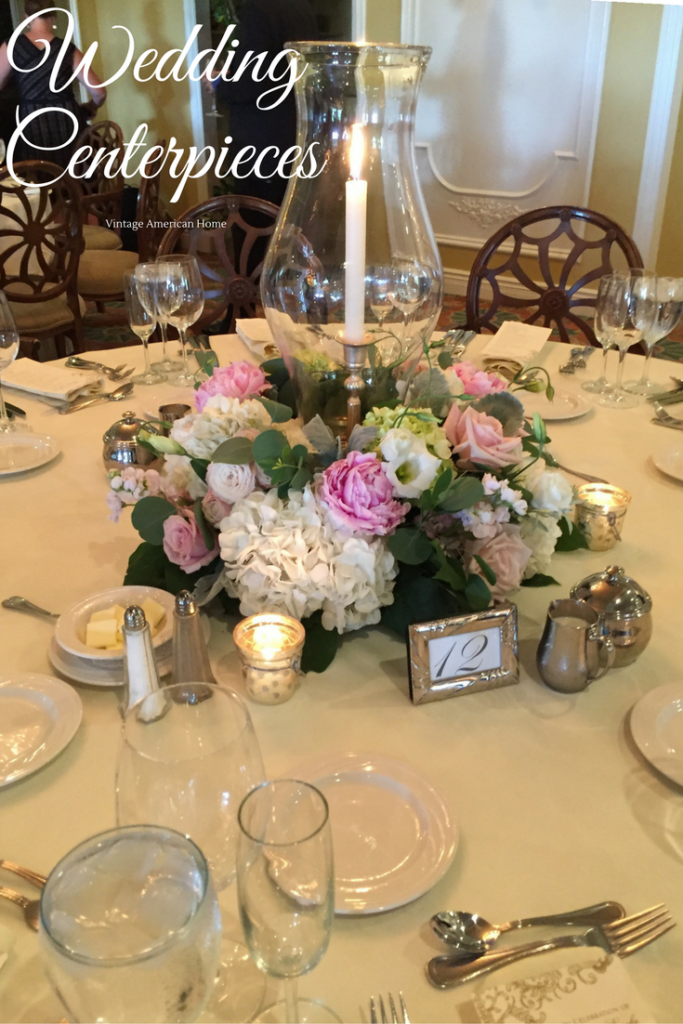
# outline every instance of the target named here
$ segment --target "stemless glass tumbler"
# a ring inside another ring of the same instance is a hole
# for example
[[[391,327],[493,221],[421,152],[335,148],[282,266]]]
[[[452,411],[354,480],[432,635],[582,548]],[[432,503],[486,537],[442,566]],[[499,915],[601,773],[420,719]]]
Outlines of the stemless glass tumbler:
[[[320,1002],[297,999],[296,979],[312,970],[319,962],[328,947],[334,911],[334,878],[332,842],[328,806],[324,796],[310,784],[293,779],[263,783],[246,797],[239,811],[240,830],[237,863],[237,878],[240,913],[247,944],[258,966],[265,972],[284,981],[285,1000],[268,1008],[256,1020],[264,1022],[323,1022],[340,1019]]]
[[[42,954],[49,980],[63,1003],[70,1020],[77,1022],[188,1022],[197,1020],[212,992],[218,962],[221,934],[220,911],[203,854],[189,839],[171,830],[146,826],[111,830],[96,836],[77,846],[54,867],[42,892],[40,908],[40,939]]]

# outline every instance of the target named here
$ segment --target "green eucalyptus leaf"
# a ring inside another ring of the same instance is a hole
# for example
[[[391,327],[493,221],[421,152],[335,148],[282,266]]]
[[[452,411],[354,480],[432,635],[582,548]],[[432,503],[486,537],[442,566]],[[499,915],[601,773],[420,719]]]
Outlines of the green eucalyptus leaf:
[[[208,551],[212,551],[216,545],[216,535],[207,521],[204,514],[202,506],[202,499],[198,498],[195,502],[194,509],[195,519],[205,545]]]
[[[482,577],[476,574],[471,574],[468,579],[465,588],[465,596],[473,612],[486,610],[490,605],[491,601],[491,592],[487,584]]]
[[[210,464],[207,460],[199,459],[191,459],[191,464],[192,468],[198,477],[204,482],[206,482],[206,476],[209,464]]]
[[[411,565],[418,565],[428,560],[433,552],[432,544],[420,530],[410,527],[404,527],[398,529],[395,533],[387,538],[387,544],[390,551],[396,560]]]
[[[438,363],[441,369],[443,370],[447,369],[453,365],[453,357],[448,351],[444,351],[438,354]]]
[[[485,560],[475,553],[474,558],[481,569],[485,580],[492,586],[494,586],[497,578],[494,572]]]
[[[560,585],[559,581],[550,576],[539,573],[537,573],[532,576],[522,581],[521,586],[534,588],[539,587],[543,587],[551,585]]]
[[[270,429],[259,434],[253,441],[253,459],[260,467],[263,460],[278,460],[282,455],[283,451],[287,446],[287,440],[282,432],[274,429]]]
[[[213,453],[211,457],[211,462],[218,463],[238,465],[248,464],[253,461],[253,454],[254,442],[245,437],[235,437],[222,442]]]
[[[143,539],[149,543],[158,546],[162,545],[164,537],[163,524],[170,516],[177,514],[177,508],[166,499],[158,496],[149,496],[139,500],[133,508],[132,517],[133,525]]]
[[[256,398],[264,407],[271,417],[272,421],[276,423],[285,423],[292,419],[292,409],[287,405],[261,397]]]
[[[484,488],[480,480],[474,476],[464,475],[459,477],[451,484],[446,493],[439,503],[439,507],[446,511],[455,512],[470,508],[483,498],[485,494]]]
[[[561,530],[561,535],[557,542],[555,550],[559,552],[572,551],[588,547],[587,541],[582,533],[577,526],[565,517],[560,519],[558,524]]]
[[[290,489],[295,490],[303,490],[306,484],[313,480],[313,475],[307,468],[303,467],[296,471],[291,480]]]
[[[123,586],[150,586],[165,590],[165,571],[168,560],[161,546],[143,541],[130,556],[125,577],[123,581]]]
[[[342,638],[336,630],[326,630],[322,624],[322,612],[317,612],[301,621],[306,631],[306,638],[303,650],[301,667],[303,672],[314,672],[319,673],[325,671],[333,661],[341,643]]]

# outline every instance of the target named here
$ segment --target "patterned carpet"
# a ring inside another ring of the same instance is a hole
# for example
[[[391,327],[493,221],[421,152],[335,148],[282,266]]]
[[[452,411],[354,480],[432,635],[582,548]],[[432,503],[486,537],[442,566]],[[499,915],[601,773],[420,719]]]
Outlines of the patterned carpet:
[[[84,330],[86,342],[86,350],[91,347],[117,347],[135,342],[135,337],[125,323],[103,328],[89,324],[86,319]],[[465,322],[465,296],[446,295],[438,326],[441,331],[460,326]],[[653,357],[666,359],[683,363],[683,323],[667,339],[655,346]],[[493,318],[497,326],[506,319],[522,319],[531,312],[519,309],[513,311],[503,309]],[[568,324],[569,335],[577,337],[577,344],[581,343],[582,337],[577,329]],[[121,303],[121,317],[125,318],[124,308]],[[115,304],[109,304],[108,310],[112,309]]]

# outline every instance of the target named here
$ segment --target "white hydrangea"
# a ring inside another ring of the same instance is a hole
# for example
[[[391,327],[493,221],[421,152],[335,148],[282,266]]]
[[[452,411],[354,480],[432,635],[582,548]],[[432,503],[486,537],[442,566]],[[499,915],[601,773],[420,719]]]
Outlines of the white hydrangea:
[[[204,497],[207,492],[207,486],[195,472],[191,464],[190,456],[174,455],[165,455],[162,482],[162,489],[169,499],[187,494],[193,500]]]
[[[525,570],[525,577],[529,578],[537,573],[547,574],[557,541],[561,535],[561,530],[556,519],[551,514],[541,515],[531,513],[521,520],[520,529],[521,540],[533,551]]]
[[[230,594],[240,599],[240,611],[246,615],[267,611],[281,611],[300,620],[321,609],[323,627],[343,632],[378,623],[381,617],[381,607],[393,603],[393,586],[397,571],[395,561],[382,538],[362,538],[332,526],[323,507],[318,503],[311,486],[307,485],[302,492],[292,491],[288,500],[279,499],[275,488],[267,492],[257,491],[235,504],[231,513],[221,524],[219,542]]]
[[[250,430],[263,431],[271,425],[271,418],[263,405],[255,399],[243,400],[217,395],[209,398],[202,412],[189,414],[172,425],[171,436],[193,458],[208,459],[222,442],[244,431]]]
[[[574,488],[570,482],[560,470],[547,469],[544,460],[538,460],[524,473],[524,485],[534,496],[531,504],[532,508],[550,512],[559,517],[567,514],[571,511],[574,501]]]

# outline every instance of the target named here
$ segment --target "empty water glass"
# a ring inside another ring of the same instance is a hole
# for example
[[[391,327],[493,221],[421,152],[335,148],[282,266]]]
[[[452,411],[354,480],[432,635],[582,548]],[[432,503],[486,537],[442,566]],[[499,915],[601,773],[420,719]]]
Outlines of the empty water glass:
[[[677,327],[683,315],[683,278],[658,277],[647,271],[631,271],[635,275],[647,275],[654,279],[654,287],[656,287],[657,311],[651,327],[645,331],[642,339],[647,351],[642,373],[640,379],[624,383],[624,391],[638,395],[648,395],[662,393],[665,388],[649,379],[650,362],[655,344],[663,340]]]
[[[159,272],[157,280],[157,304],[161,313],[178,332],[180,337],[183,357],[182,369],[178,375],[170,380],[171,384],[185,387],[193,385],[195,381],[194,372],[189,369],[187,346],[187,331],[200,317],[204,308],[205,300],[201,274],[196,259],[188,254],[173,254],[157,257]]]
[[[627,350],[642,340],[646,332],[651,330],[657,311],[656,286],[656,278],[638,274],[626,276],[619,280],[614,288],[610,289],[602,314],[603,321],[608,334],[619,351],[619,360],[615,387],[597,398],[597,404],[611,408],[631,408],[638,404],[637,398],[626,393],[622,387],[624,361]]]
[[[600,280],[596,301],[594,319],[594,333],[603,350],[603,359],[602,372],[598,378],[583,383],[582,388],[588,392],[600,394],[611,391],[612,387],[607,378],[607,361],[608,353],[614,343],[605,323],[604,312],[619,281],[624,279],[624,275],[618,272],[603,276]]]
[[[166,375],[155,370],[150,366],[149,351],[149,340],[157,325],[156,315],[148,310],[142,300],[135,271],[127,271],[124,276],[124,293],[129,322],[132,331],[142,342],[144,351],[145,369],[142,373],[131,378],[132,383],[143,385],[153,385],[166,381]]]
[[[174,831],[148,826],[110,830],[85,841],[65,856],[53,869],[42,892],[40,907],[40,943],[47,974],[70,1020],[78,1022],[188,1022],[197,1020],[212,992],[219,954],[221,931],[220,913],[205,858],[193,842]]]
[[[20,337],[10,306],[4,292],[0,292],[0,373],[10,365],[17,355]],[[0,381],[0,433],[13,431],[17,429],[12,421],[8,417],[5,405]]]

